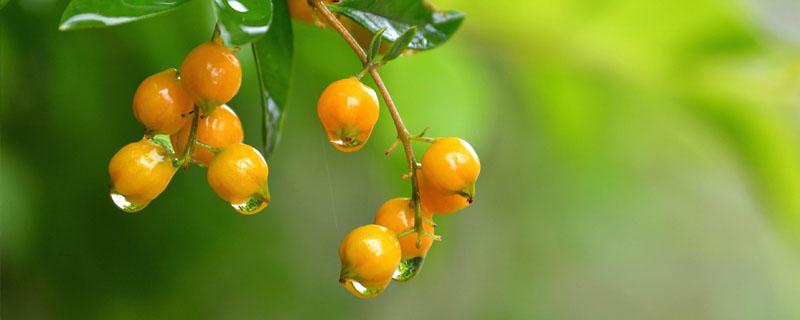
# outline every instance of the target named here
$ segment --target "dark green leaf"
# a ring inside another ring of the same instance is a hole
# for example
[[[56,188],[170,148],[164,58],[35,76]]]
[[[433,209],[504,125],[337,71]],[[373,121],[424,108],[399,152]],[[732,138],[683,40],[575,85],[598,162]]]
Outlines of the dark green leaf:
[[[380,48],[381,44],[382,34],[385,32],[386,28],[382,28],[379,30],[374,34],[370,44],[369,53],[369,62],[373,62],[378,55]]]
[[[275,14],[269,30],[265,36],[252,43],[254,58],[258,75],[263,114],[262,122],[263,144],[263,152],[265,157],[269,157],[280,139],[281,132],[288,95],[293,53],[293,35],[287,0],[273,0]]]
[[[272,17],[273,9],[273,5],[271,0],[214,0],[215,7],[215,11],[219,20],[219,27],[222,39],[225,44],[230,47],[243,45],[262,37],[268,31]]]
[[[117,25],[148,18],[175,8],[189,1],[190,0],[163,0],[159,1],[145,0],[72,0],[64,11],[59,29],[66,30],[100,27],[105,27]]]
[[[386,62],[390,61],[396,58],[404,51],[408,48],[409,44],[413,39],[416,35],[417,31],[416,27],[411,27],[402,33],[393,44],[386,55],[384,56],[383,61]]]
[[[2,9],[6,5],[8,4],[10,0],[0,0],[0,9]]]
[[[435,11],[422,0],[343,0],[342,2],[328,5],[331,10],[337,13],[345,15],[374,33],[382,28],[386,28],[383,37],[393,43],[406,29],[416,26],[418,31],[409,44],[409,48],[417,50],[427,50],[440,46],[452,36],[462,23],[464,16],[460,11]]]

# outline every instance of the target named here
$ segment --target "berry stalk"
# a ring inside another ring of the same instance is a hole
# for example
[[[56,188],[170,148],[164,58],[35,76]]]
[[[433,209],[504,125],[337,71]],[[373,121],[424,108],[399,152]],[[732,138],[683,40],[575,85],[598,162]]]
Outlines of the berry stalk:
[[[421,237],[430,236],[423,228],[423,218],[420,204],[417,169],[419,165],[415,158],[411,145],[411,136],[403,121],[395,104],[390,94],[378,72],[375,65],[370,64],[366,50],[359,45],[357,41],[349,31],[326,6],[323,0],[310,0],[314,7],[321,15],[324,20],[344,39],[357,55],[362,64],[369,69],[369,73],[378,87],[396,128],[398,139],[402,145],[407,159],[410,174],[412,189],[411,201],[414,206],[415,212],[415,220],[414,229],[417,233],[417,246],[421,246]]]
[[[192,113],[193,118],[192,119],[191,128],[186,147],[179,163],[179,167],[188,168],[188,164],[191,162],[191,158],[194,145],[197,141],[197,134],[198,126],[200,115],[200,108],[196,105]]]

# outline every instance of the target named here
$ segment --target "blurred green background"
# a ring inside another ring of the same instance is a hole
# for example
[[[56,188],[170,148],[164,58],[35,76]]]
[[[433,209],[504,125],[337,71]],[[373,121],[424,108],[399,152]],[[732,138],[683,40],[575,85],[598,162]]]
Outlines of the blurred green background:
[[[0,311],[5,319],[261,319],[265,318],[426,319],[800,319],[800,252],[800,4],[792,0],[701,0],[649,1],[627,0],[503,1],[437,0],[435,4],[464,11],[468,17],[458,34],[442,48],[395,61],[381,70],[411,131],[429,127],[432,136],[459,136],[473,143],[483,164],[477,203],[460,213],[438,220],[444,241],[434,244],[422,273],[410,283],[394,284],[379,298],[359,301],[338,285],[338,242],[351,228],[368,223],[383,200],[407,194],[407,183],[399,179],[405,165],[400,152],[384,158],[382,151],[391,143],[395,131],[385,110],[367,147],[355,154],[338,153],[326,142],[314,109],[317,96],[331,81],[355,74],[360,66],[349,48],[331,31],[295,24],[296,61],[283,140],[269,163],[273,203],[261,215],[239,216],[207,186],[203,169],[193,167],[176,175],[168,189],[144,211],[133,216],[116,210],[107,194],[107,162],[120,146],[140,138],[143,130],[131,114],[131,100],[138,83],[150,74],[179,65],[189,49],[208,39],[213,24],[210,1],[196,1],[157,18],[108,29],[68,32],[56,31],[65,0],[14,0],[0,12],[0,188],[2,281]],[[259,103],[250,48],[242,48],[245,81],[239,95],[230,103],[244,122],[247,143],[260,143]]]

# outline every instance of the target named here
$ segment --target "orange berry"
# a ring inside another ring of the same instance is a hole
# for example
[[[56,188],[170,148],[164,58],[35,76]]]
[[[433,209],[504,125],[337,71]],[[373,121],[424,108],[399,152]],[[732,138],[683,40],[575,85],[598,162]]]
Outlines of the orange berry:
[[[328,137],[333,146],[342,152],[352,152],[361,148],[370,136],[379,114],[379,103],[375,91],[355,78],[351,77],[333,82],[323,91],[318,102],[318,115]]]
[[[128,144],[119,150],[112,158],[109,164],[109,173],[111,180],[111,197],[115,204],[121,209],[128,212],[135,212],[142,209],[165,190],[176,170],[166,152],[162,147],[146,138],[140,141]]]
[[[309,5],[307,0],[289,0],[288,3],[289,10],[291,15],[294,19],[308,23],[314,23],[314,17],[313,8]],[[326,3],[331,3],[336,0],[325,0]]]
[[[423,169],[417,171],[419,188],[419,193],[421,205],[426,211],[438,215],[446,215],[460,210],[470,205],[471,203],[470,199],[454,192],[444,192],[439,189],[433,188],[428,184],[425,178],[427,171],[423,164]]]
[[[383,291],[390,281],[400,262],[401,256],[401,249],[396,233],[382,226],[371,224],[356,228],[352,231],[342,240],[339,250],[339,254],[342,267],[340,275],[340,282],[351,292],[362,298],[374,297]]]
[[[214,108],[230,101],[236,94],[240,88],[242,74],[240,62],[230,50],[219,43],[212,41],[200,45],[192,50],[186,57],[181,67],[181,76],[183,85],[186,90],[193,98],[196,104],[204,107],[206,112],[211,112]]]
[[[399,234],[407,230],[415,228],[415,210],[409,198],[394,198],[386,202],[378,209],[374,223],[385,227]],[[430,237],[419,237],[421,246],[417,248],[418,233],[414,232],[399,239],[402,253],[402,259],[406,260],[418,257],[424,257],[432,245],[433,239]],[[434,228],[429,222],[423,222],[423,229],[428,233],[434,235]],[[423,210],[422,214],[428,218],[431,218],[431,214]]]
[[[465,197],[471,201],[474,196],[475,184],[480,172],[480,163],[476,153],[470,144],[463,140],[455,137],[437,138],[423,155],[422,166],[425,171],[424,177],[429,188],[444,194],[459,194]]]
[[[251,146],[239,143],[229,145],[213,158],[208,167],[207,176],[208,183],[217,195],[231,203],[241,214],[254,214],[265,208],[270,200],[267,181],[269,172],[268,166],[261,153]]]
[[[155,134],[175,134],[189,119],[184,115],[192,110],[194,105],[192,100],[184,90],[178,77],[178,70],[171,68],[145,78],[137,89],[133,101],[133,112],[138,121],[144,125],[147,130]]]
[[[214,110],[211,114],[203,118],[199,119],[197,131],[197,141],[215,148],[222,148],[229,145],[242,142],[244,137],[241,121],[233,110],[226,105],[222,105]],[[179,155],[184,152],[191,130],[191,123],[187,123],[179,132],[171,137],[174,148]],[[192,160],[201,165],[207,166],[214,156],[211,151],[203,147],[195,146],[192,151]]]

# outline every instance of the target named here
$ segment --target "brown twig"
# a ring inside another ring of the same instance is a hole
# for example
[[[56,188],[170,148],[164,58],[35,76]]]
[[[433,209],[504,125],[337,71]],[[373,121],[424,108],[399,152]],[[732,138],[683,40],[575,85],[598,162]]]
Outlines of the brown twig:
[[[322,0],[312,0],[314,7],[321,15],[324,20],[344,39],[357,55],[363,66],[369,67],[369,73],[377,86],[391,116],[397,131],[397,137],[403,147],[410,172],[412,189],[412,194],[411,198],[415,208],[415,224],[414,229],[417,233],[419,239],[424,236],[433,236],[428,234],[423,228],[423,218],[421,211],[417,170],[417,162],[411,146],[411,136],[403,121],[393,100],[380,75],[374,65],[369,65],[368,56],[364,48],[359,45],[357,41],[347,29],[339,20],[326,6]],[[421,242],[418,240],[417,245],[419,248]]]

